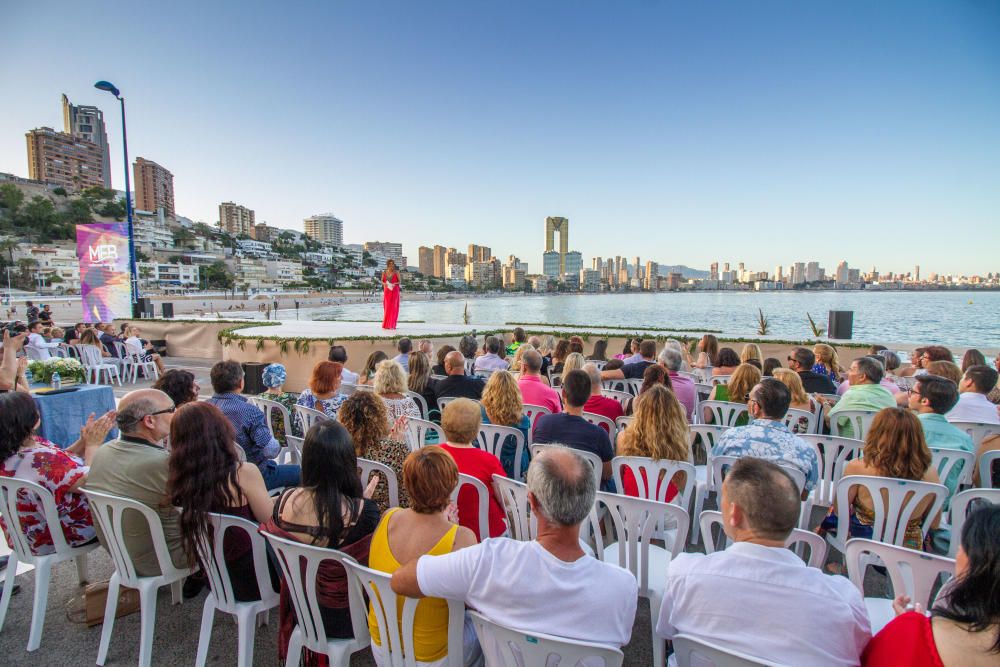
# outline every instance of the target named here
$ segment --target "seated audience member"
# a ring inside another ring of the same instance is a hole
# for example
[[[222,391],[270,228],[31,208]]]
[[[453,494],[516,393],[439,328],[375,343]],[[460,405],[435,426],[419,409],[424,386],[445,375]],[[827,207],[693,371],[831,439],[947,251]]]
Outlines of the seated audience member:
[[[117,334],[113,324],[105,324],[100,331],[99,340],[109,354],[107,356],[116,358],[120,358],[120,354],[115,342],[123,342]]]
[[[464,335],[459,342],[459,350],[465,360],[474,361],[478,351],[478,344],[476,338],[470,335]]]
[[[36,320],[29,323],[28,328],[29,334],[25,348],[32,351],[35,358],[45,360],[52,357],[50,349],[62,347],[62,343],[58,342],[50,342],[46,341],[42,334],[43,324],[40,320]]]
[[[602,386],[601,372],[594,363],[586,363],[582,370],[586,372],[591,381],[591,394],[584,406],[584,412],[596,414],[614,421],[625,414],[621,404],[618,400],[601,395]]]
[[[300,477],[300,467],[296,465],[278,465],[273,459],[280,451],[280,444],[272,435],[267,425],[265,416],[261,410],[248,402],[247,398],[241,394],[244,386],[244,373],[239,363],[234,361],[221,361],[212,366],[210,377],[215,394],[207,401],[218,407],[233,426],[236,442],[245,452],[246,460],[259,467],[268,489],[298,485]]]
[[[719,349],[718,340],[713,334],[705,334],[699,341],[695,349],[698,354],[695,362],[694,367],[699,369],[712,368],[715,364]]]
[[[840,381],[843,370],[839,363],[839,358],[836,351],[832,346],[822,343],[814,345],[813,351],[816,361],[812,369],[816,373],[827,377],[836,384]]]
[[[936,361],[943,361],[954,362],[954,356],[948,348],[938,345],[932,345],[926,347],[923,351],[921,359],[923,367],[926,371],[929,364]]]
[[[850,419],[836,417],[839,413],[850,410],[878,411],[890,407],[896,406],[896,400],[891,392],[881,385],[883,377],[883,368],[880,362],[870,357],[860,357],[852,361],[847,373],[847,380],[850,384],[849,390],[834,404],[827,399],[816,397],[825,403],[824,420],[829,424],[836,418],[840,435],[847,437],[854,437],[854,425]]]
[[[909,377],[914,375],[923,368],[923,354],[927,347],[916,347],[910,354],[909,365],[901,369],[897,374],[899,377]]]
[[[752,360],[757,360],[759,363],[763,361],[763,355],[759,345],[752,343],[746,343],[742,349],[740,355],[740,363],[746,363]]]
[[[343,367],[339,362],[321,361],[315,365],[308,385],[298,396],[295,404],[308,408],[320,411],[332,419],[336,419],[338,410],[347,397],[339,392]],[[297,433],[303,432],[303,426],[300,419],[295,419]]]
[[[928,448],[939,448],[970,452],[975,452],[973,440],[967,432],[949,423],[945,415],[958,403],[959,395],[957,386],[950,380],[929,374],[917,376],[916,384],[909,393],[909,408],[915,412],[921,424]],[[956,493],[961,475],[963,471],[961,465],[956,465],[942,483],[948,487],[949,495]]]
[[[872,344],[868,349],[867,353],[869,356],[880,355],[881,352],[889,349],[885,346],[877,344]]]
[[[635,421],[617,435],[617,455],[651,458],[655,461],[662,460],[687,462],[689,453],[689,435],[688,424],[683,407],[672,392],[662,385],[657,385],[636,399]],[[623,494],[631,496],[670,501],[678,494],[677,483],[683,488],[687,482],[683,473],[668,481],[669,485],[663,496],[660,492],[661,479],[654,482],[643,477],[641,491],[631,470],[625,469],[622,476]]]
[[[910,598],[898,596],[892,606],[898,616],[869,641],[862,657],[862,667],[894,667],[901,664],[916,667],[984,667],[997,664],[1000,647],[1000,593],[997,588],[1000,581],[1000,507],[987,505],[971,512],[963,526],[960,546],[955,561],[955,576],[945,584],[927,616],[918,602],[915,610],[909,610]]]
[[[67,329],[65,333],[64,342],[68,344],[72,344],[78,342],[82,333],[88,326],[84,323],[76,323],[74,327]]]
[[[641,360],[641,355],[639,351],[642,339],[638,338],[634,338],[627,342],[622,354],[618,357],[626,364],[633,363]]]
[[[431,371],[433,375],[438,375],[442,376],[447,375],[445,368],[445,359],[448,354],[456,349],[450,345],[443,345],[437,350],[436,357],[437,363],[432,367]]]
[[[169,369],[157,379],[152,388],[162,391],[172,399],[176,407],[198,400],[200,387],[196,381],[194,374],[189,371],[177,369]]]
[[[578,353],[582,354],[584,349],[584,342],[582,337],[578,335],[574,335],[569,337],[569,354]]]
[[[85,489],[126,497],[148,506],[159,515],[166,543],[173,565],[179,568],[188,567],[191,563],[184,550],[180,527],[180,515],[171,504],[167,488],[169,455],[163,444],[169,434],[175,407],[166,393],[153,389],[140,389],[129,393],[119,402],[117,419],[120,437],[99,447],[91,461]],[[139,576],[159,576],[161,572],[146,519],[133,512],[126,512],[121,521],[126,546]],[[95,525],[103,547],[109,548],[99,528]]]
[[[694,413],[697,402],[697,393],[694,381],[688,377],[679,373],[684,362],[681,354],[675,349],[665,346],[658,356],[658,363],[667,371],[671,388],[676,397],[684,407],[686,416],[689,423],[694,422]]]
[[[559,391],[542,382],[541,370],[542,364],[542,356],[539,351],[531,349],[522,354],[521,373],[518,379],[518,386],[521,392],[523,403],[547,408],[553,413],[558,413],[562,410]]]
[[[487,382],[481,399],[483,423],[511,427],[520,430],[524,437],[524,445],[520,465],[515,475],[516,439],[512,436],[507,436],[501,450],[500,461],[508,477],[522,479],[530,461],[530,452],[527,444],[530,440],[529,433],[531,426],[530,420],[523,412],[523,404],[517,383],[509,372],[497,371],[491,375]]]
[[[527,337],[524,329],[520,327],[515,327],[512,332],[512,341],[506,348],[507,357],[515,355],[520,346],[527,342]]]
[[[951,361],[933,361],[925,366],[928,374],[946,378],[957,385],[961,382],[962,376],[962,371],[956,364]]]
[[[603,487],[607,490],[613,490],[611,462],[615,454],[607,432],[602,428],[585,420],[582,415],[583,408],[590,396],[591,390],[591,379],[584,371],[572,371],[563,378],[562,393],[565,410],[561,413],[540,416],[535,423],[533,435],[533,443],[556,443],[597,455],[603,463],[600,473]]]
[[[387,360],[380,363],[377,367],[373,385],[374,392],[383,400],[387,409],[388,423],[391,427],[402,417],[423,418],[420,410],[415,401],[405,393],[407,389],[407,376],[405,370],[394,360]]]
[[[692,358],[688,347],[683,344],[678,339],[670,338],[665,341],[664,346],[665,349],[671,349],[677,352],[682,358],[681,367],[677,370],[689,373],[693,370],[694,362]]]
[[[264,368],[262,374],[262,382],[266,389],[257,397],[277,402],[289,410],[292,424],[284,425],[284,417],[280,410],[272,409],[272,426],[276,437],[283,446],[287,444],[286,436],[292,433],[293,426],[297,428],[294,432],[301,435],[301,429],[297,427],[297,421],[294,417],[293,407],[297,402],[298,396],[293,393],[284,391],[283,386],[287,378],[286,368],[281,363],[272,363]]]
[[[559,339],[551,353],[551,360],[550,373],[562,373],[565,360],[569,353],[569,342],[564,339]]]
[[[730,375],[739,367],[740,363],[739,357],[733,349],[728,347],[722,347],[719,351],[716,357],[716,363],[712,370],[711,376],[726,376]]]
[[[458,469],[453,458],[439,447],[425,447],[408,454],[403,465],[403,485],[411,491],[410,509],[393,508],[384,514],[372,538],[368,567],[391,575],[403,565],[426,555],[435,556],[448,554],[476,544],[478,540],[472,531],[452,520],[450,494],[458,483]],[[421,664],[446,660],[448,650],[448,605],[445,599],[432,598],[423,600],[418,604],[413,623],[415,640],[414,657]],[[389,664],[383,648],[375,613],[370,609],[368,618],[372,652],[377,665]],[[467,619],[464,635],[464,665],[474,664],[481,654],[474,630]]]
[[[984,353],[976,349],[969,349],[964,353],[961,364],[961,369],[964,374],[970,366],[988,366]]]
[[[487,336],[484,346],[485,353],[477,357],[474,364],[474,369],[477,371],[484,370],[488,371],[505,370],[509,369],[509,363],[504,359],[499,356],[500,351],[503,344],[502,340],[496,336]]]
[[[259,523],[265,522],[271,515],[273,500],[269,495],[259,468],[252,464],[240,461],[234,442],[232,426],[218,408],[206,402],[192,402],[177,410],[171,423],[167,489],[172,504],[179,509],[179,525],[182,543],[190,562],[198,561],[197,544],[201,537],[212,539],[207,517],[209,512],[231,515]],[[240,601],[260,600],[261,596],[256,576],[250,537],[241,531],[231,530],[223,538],[223,549],[235,598]],[[190,597],[192,589],[202,587],[208,578],[202,574],[186,581]],[[273,591],[278,589],[277,571],[270,569]]]
[[[402,565],[392,576],[392,591],[413,598],[430,597],[461,600],[496,622],[511,627],[577,640],[599,643],[617,648],[628,644],[635,619],[638,587],[636,580],[628,571],[587,555],[580,547],[580,527],[593,508],[595,497],[594,472],[588,462],[568,448],[551,448],[533,459],[527,475],[528,499],[532,514],[538,521],[537,539],[529,542],[505,538],[493,539],[441,556],[423,555]],[[489,641],[483,641],[484,652],[490,656]],[[513,586],[510,582],[523,582],[531,585]]]
[[[460,351],[452,351],[447,354],[444,361],[444,365],[447,377],[438,381],[435,386],[435,404],[438,399],[445,397],[462,397],[477,400],[481,398],[485,383],[483,379],[478,377],[465,375],[465,359]]]
[[[990,436],[985,437],[978,447],[976,457],[977,464],[973,469],[973,482],[975,486],[990,488],[1000,488],[1000,460],[993,460],[992,468],[988,473],[990,478],[984,480],[980,478],[979,464],[986,453],[989,452],[1000,450],[1000,434],[995,434]]]
[[[535,349],[530,343],[526,343],[519,346],[512,359],[510,369],[511,372],[521,374],[523,355],[529,350]]]
[[[567,373],[573,370],[580,370],[587,362],[583,354],[578,352],[570,352],[565,359],[563,366],[563,374]]]
[[[108,346],[104,342],[105,334],[99,334],[96,329],[87,329],[82,334],[77,344],[84,345],[90,345],[98,349],[103,358],[118,358],[108,350]],[[115,350],[113,344],[110,349]]]
[[[406,444],[405,421],[400,420],[390,429],[387,409],[385,403],[372,392],[362,391],[353,393],[344,403],[338,414],[338,420],[348,431],[354,443],[355,452],[358,457],[382,463],[392,469],[397,479],[401,480],[403,463],[411,448]],[[371,498],[378,503],[381,512],[389,508],[388,485],[380,482]],[[405,488],[399,488],[399,504],[404,507],[408,506],[407,494]]]
[[[340,363],[342,365],[341,376],[342,383],[357,385],[359,381],[359,374],[351,371],[347,368],[348,355],[346,348],[342,345],[332,345],[328,354],[328,361]]]
[[[436,395],[435,388],[437,381],[431,378],[431,370],[429,358],[424,352],[416,351],[410,354],[410,369],[407,379],[407,390],[417,393],[423,398],[429,413],[420,417],[427,419],[434,419],[438,413],[436,405]]]
[[[307,432],[302,447],[302,486],[285,489],[275,503],[269,520],[261,526],[262,531],[287,539],[343,552],[361,563],[367,563],[372,535],[380,519],[379,507],[370,497],[379,478],[375,474],[364,489],[358,474],[354,445],[347,430],[340,424],[333,420],[316,422]],[[325,560],[320,566],[316,584],[320,604],[319,608],[327,638],[351,638],[353,634],[347,590],[346,575],[341,564]],[[282,579],[279,612],[278,653],[280,662],[284,664],[287,657],[289,639],[296,623],[295,614],[286,584]]]
[[[159,374],[165,373],[165,365],[160,355],[155,353],[153,345],[149,341],[145,341],[139,337],[140,331],[139,327],[133,325],[131,326],[126,326],[123,332],[125,345],[127,350],[137,361],[145,363],[152,362],[156,365]]]
[[[643,375],[643,379],[637,395],[629,400],[625,410],[626,414],[631,415],[634,413],[634,405],[637,398],[650,389],[655,386],[664,386],[672,390],[671,381],[667,371],[664,367],[658,364],[655,364],[647,367]]]
[[[869,356],[871,355],[862,358],[873,360],[883,367],[883,376],[879,383],[884,388],[894,395],[897,405],[904,399],[899,395],[901,391],[894,379],[890,378],[885,371],[886,365],[886,359],[881,356]],[[839,384],[836,394],[843,396],[851,388],[851,382],[848,376]]]
[[[788,387],[775,378],[764,378],[750,390],[747,406],[752,420],[748,425],[728,429],[713,447],[712,456],[755,457],[789,464],[800,470],[805,476],[804,494],[814,488],[818,480],[818,461],[814,450],[809,444],[790,431],[783,421],[791,401],[791,394]]]
[[[760,382],[762,375],[760,370],[751,364],[740,364],[730,376],[728,384],[715,384],[709,395],[709,400],[716,400],[734,403],[747,404],[751,388]],[[711,408],[705,407],[703,411],[704,423],[713,424],[716,418]],[[750,420],[749,413],[739,415],[734,425],[744,427]]]
[[[639,346],[639,351],[640,359],[635,361],[626,362],[621,368],[615,369],[609,369],[607,365],[602,372],[602,379],[606,380],[615,379],[642,379],[646,368],[656,363],[656,347],[655,340],[648,339],[641,342]]]
[[[434,344],[429,340],[425,339],[420,341],[416,350],[426,355],[429,361],[433,355]]]
[[[492,478],[493,474],[506,475],[497,456],[473,446],[478,437],[481,420],[480,406],[470,399],[459,398],[447,404],[442,413],[441,425],[447,441],[439,446],[455,460],[459,472],[474,477],[483,483],[490,492],[488,505],[489,537],[498,537],[506,531],[505,513],[500,503],[499,494],[494,490]],[[478,514],[478,493],[471,486],[461,489],[458,499],[458,513],[459,523],[479,535]]]
[[[816,413],[817,403],[804,391],[799,375],[790,369],[776,368],[773,377],[787,386],[791,394],[790,408],[801,410],[812,413]],[[809,418],[802,416],[792,424],[791,430],[797,434],[809,434]]]
[[[668,640],[682,634],[772,663],[787,665],[857,665],[871,634],[867,609],[859,591],[846,577],[829,576],[810,566],[783,544],[797,524],[801,506],[795,483],[785,470],[768,461],[747,456],[731,466],[722,484],[720,502],[724,532],[734,543],[726,549],[708,555],[684,553],[671,560],[666,575],[666,585],[655,632]]]
[[[836,386],[827,376],[816,373],[812,369],[815,364],[815,354],[807,348],[799,347],[794,349],[787,359],[790,369],[798,373],[806,392],[811,393],[832,394],[836,393]]]
[[[80,491],[88,476],[88,467],[114,423],[116,413],[110,412],[96,420],[92,414],[81,430],[79,439],[65,450],[33,433],[42,421],[34,399],[29,392],[11,391],[0,394],[0,472],[0,476],[33,482],[52,493],[64,538],[70,546],[77,547],[97,539],[87,499]],[[7,546],[13,547],[8,530],[22,530],[34,555],[46,555],[54,552],[51,534],[40,504],[34,494],[20,493],[17,502],[19,523],[0,516],[0,524],[7,538]]]
[[[988,400],[987,395],[997,385],[998,377],[997,371],[985,365],[974,365],[966,369],[959,385],[960,393],[957,404],[945,415],[949,422],[969,422],[991,424],[1000,424],[1000,420],[996,406]]]
[[[529,342],[542,356],[541,376],[545,379],[547,385],[549,370],[552,363],[551,355],[556,345],[555,337],[548,335],[543,339],[537,336],[533,336],[529,338]]]
[[[940,483],[919,420],[908,409],[893,407],[881,410],[875,417],[865,439],[863,457],[847,461],[842,476],[859,475]],[[875,514],[873,499],[864,487],[855,486],[848,493],[849,508],[832,507],[830,513],[821,527],[828,532],[837,528],[836,512],[850,511],[850,538],[872,539]],[[931,506],[932,497],[923,500],[906,526],[904,547],[920,550],[923,543],[922,525]],[[939,517],[934,519],[933,528],[937,527]]]
[[[591,355],[586,359],[594,361],[607,361],[607,347],[608,341],[604,339],[600,339],[595,342]]]
[[[409,355],[412,349],[412,341],[408,338],[404,337],[399,339],[397,342],[397,349],[398,353],[392,360],[397,362],[401,366],[404,371],[408,372]]]
[[[899,357],[896,353],[888,350],[884,350],[875,355],[879,358],[882,359],[886,374],[886,378],[894,383],[897,376],[897,372],[901,364]]]
[[[389,357],[382,351],[376,351],[371,353],[367,359],[364,367],[359,375],[358,384],[371,385],[375,374],[377,365]]]

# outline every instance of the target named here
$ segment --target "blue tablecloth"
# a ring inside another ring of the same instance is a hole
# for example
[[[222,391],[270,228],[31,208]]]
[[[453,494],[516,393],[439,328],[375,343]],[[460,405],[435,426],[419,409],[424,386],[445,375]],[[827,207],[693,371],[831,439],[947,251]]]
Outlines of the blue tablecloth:
[[[97,418],[116,407],[113,389],[108,385],[80,385],[75,391],[51,395],[33,394],[41,417],[41,423],[37,434],[64,448],[72,444],[79,438],[81,428],[91,413]],[[117,437],[117,429],[112,429],[109,438]]]

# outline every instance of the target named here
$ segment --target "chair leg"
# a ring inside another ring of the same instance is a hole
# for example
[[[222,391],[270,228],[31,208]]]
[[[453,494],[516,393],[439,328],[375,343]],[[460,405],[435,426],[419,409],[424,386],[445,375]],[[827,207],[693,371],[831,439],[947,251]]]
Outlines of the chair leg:
[[[211,638],[215,609],[215,600],[213,595],[209,594],[206,599],[204,604],[198,645],[196,657],[196,667],[204,667]]]
[[[0,596],[0,630],[2,630],[16,578],[16,572],[18,561],[15,553],[11,553],[7,565],[2,596]]]
[[[82,553],[75,557],[75,561],[77,569],[79,585],[83,586],[88,583],[88,553]]]
[[[690,542],[693,546],[698,543],[700,523],[699,518],[704,506],[705,498],[707,494],[707,490],[696,488],[694,500],[694,509],[691,520],[690,538]]]
[[[147,589],[140,589],[140,608],[141,620],[139,667],[150,667],[152,647],[155,629],[155,620],[157,591],[156,587]]]
[[[653,665],[656,667],[663,667],[666,663],[666,640],[656,634],[656,629],[662,600],[660,595],[655,593],[648,598],[650,613],[651,630],[653,657]]]
[[[27,650],[34,651],[40,646],[41,636],[44,624],[51,568],[51,562],[46,558],[36,560],[35,577],[35,585],[32,617]]]
[[[116,571],[111,577],[108,586],[106,604],[97,661],[97,665],[102,666],[105,664],[117,609],[117,605],[119,593],[119,576]]]
[[[253,655],[256,624],[256,614],[249,610],[238,616],[238,667],[252,667],[253,663]]]
[[[300,663],[303,643],[300,629],[297,628],[292,631],[289,641],[286,658],[285,667],[298,667]]]
[[[182,588],[182,579],[179,579],[171,583],[171,596],[172,604],[176,605],[183,603]]]

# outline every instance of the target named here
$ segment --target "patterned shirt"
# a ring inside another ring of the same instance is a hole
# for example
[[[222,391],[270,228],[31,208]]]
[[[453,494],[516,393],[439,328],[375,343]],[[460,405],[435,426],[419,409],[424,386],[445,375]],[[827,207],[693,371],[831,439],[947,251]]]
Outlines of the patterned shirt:
[[[298,397],[297,404],[302,406],[320,411],[335,420],[340,407],[346,400],[348,396],[338,393],[327,399],[318,399],[309,388],[305,388]],[[297,424],[301,420],[296,420]]]
[[[712,451],[712,456],[751,456],[777,462],[783,461],[792,465],[802,471],[806,477],[805,490],[813,490],[818,480],[818,462],[815,452],[810,445],[790,431],[782,422],[765,419],[755,419],[748,425],[729,429],[718,441]]]
[[[249,403],[246,397],[233,393],[215,394],[208,402],[219,408],[231,423],[235,431],[237,444],[242,447],[248,461],[260,467],[266,460],[276,457],[280,451],[280,444],[272,435],[267,425],[264,413],[257,407]]]

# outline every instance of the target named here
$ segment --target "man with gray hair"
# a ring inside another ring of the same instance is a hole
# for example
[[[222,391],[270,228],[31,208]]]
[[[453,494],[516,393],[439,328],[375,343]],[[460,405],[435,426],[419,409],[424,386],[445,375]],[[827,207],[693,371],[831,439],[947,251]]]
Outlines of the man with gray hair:
[[[837,419],[840,435],[847,437],[855,437],[852,420],[848,418],[836,418],[839,413],[849,410],[863,410],[876,412],[887,407],[894,407],[898,404],[892,393],[881,384],[884,374],[881,361],[867,356],[853,360],[847,374],[850,387],[836,403],[832,404],[829,400],[820,398],[825,404],[825,421],[829,424],[831,419]]]
[[[618,400],[602,395],[602,382],[601,373],[594,362],[587,362],[582,369],[588,376],[591,382],[591,394],[583,408],[584,412],[598,414],[614,421],[625,414],[622,405]]]
[[[657,360],[658,364],[666,370],[670,378],[672,390],[680,403],[684,406],[689,423],[694,423],[694,415],[697,404],[697,392],[694,381],[688,377],[678,374],[683,365],[683,359],[680,353],[671,346],[665,346],[659,354]]]
[[[498,336],[488,336],[485,341],[484,346],[485,353],[476,358],[474,365],[475,371],[484,370],[490,371],[501,370],[507,370],[509,367],[509,363],[498,355],[503,347],[503,342]]]
[[[559,392],[544,382],[542,378],[542,355],[535,349],[530,349],[523,353],[521,361],[521,372],[517,382],[522,395],[523,402],[532,405],[538,405],[549,409],[552,414],[561,412],[562,406]]]
[[[499,537],[441,556],[424,555],[403,565],[392,575],[392,591],[405,596],[459,599],[502,626],[567,638],[600,643],[617,648],[628,644],[634,622],[638,592],[636,580],[629,571],[586,555],[579,545],[580,527],[593,508],[595,500],[594,469],[569,447],[551,447],[532,459],[527,475],[528,503],[537,522],[537,539],[528,542]],[[488,642],[483,645],[484,654],[491,655]]]

